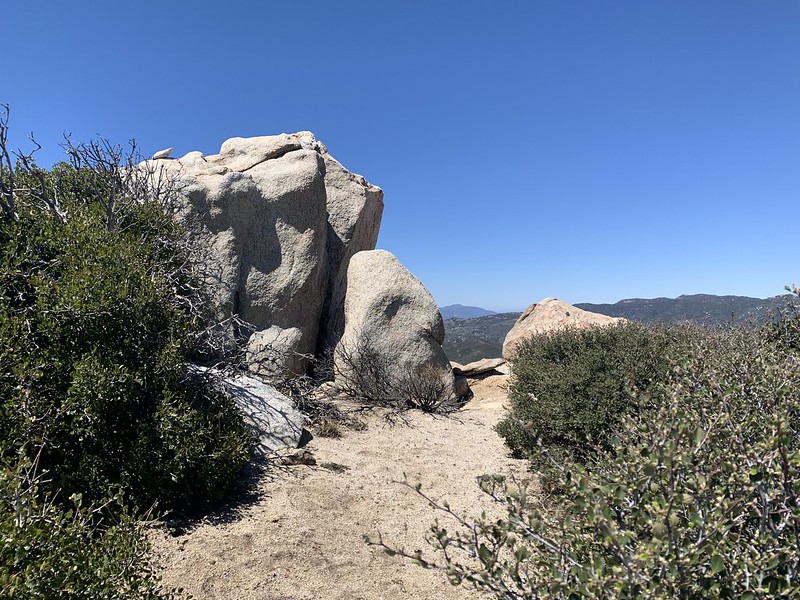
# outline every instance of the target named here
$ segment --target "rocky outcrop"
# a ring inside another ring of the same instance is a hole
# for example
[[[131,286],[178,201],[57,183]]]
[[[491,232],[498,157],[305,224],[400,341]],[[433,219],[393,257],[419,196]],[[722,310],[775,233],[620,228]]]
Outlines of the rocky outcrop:
[[[444,336],[443,320],[433,298],[423,285],[389,251],[375,250],[356,253],[350,261],[347,273],[347,292],[344,305],[344,330],[335,353],[336,384],[343,388],[364,386],[369,387],[363,395],[376,400],[391,396],[400,396],[412,386],[417,391],[439,394],[443,398],[455,397],[453,371],[442,347]],[[377,376],[368,381],[363,378],[376,371]],[[375,389],[379,384],[384,389]]]
[[[536,304],[532,304],[523,312],[505,338],[502,351],[503,359],[512,360],[519,343],[537,334],[547,333],[570,327],[577,328],[585,328],[611,325],[625,320],[586,311],[554,298],[547,298]]]
[[[292,400],[287,397],[271,386],[253,377],[239,376],[224,381],[226,388],[242,411],[245,422],[253,429],[256,440],[255,452],[265,457],[279,448],[297,448],[303,436],[303,427],[305,419]]]
[[[208,156],[193,151],[179,159],[162,158],[152,161],[151,167],[162,168],[176,179],[183,207],[178,216],[194,230],[209,254],[202,259],[212,280],[213,300],[221,320],[235,314],[254,328],[246,349],[251,369],[262,374],[299,374],[305,372],[308,356],[326,343],[332,345],[343,322],[344,273],[349,258],[357,251],[374,248],[382,212],[382,190],[344,169],[308,131],[292,134],[230,139],[223,143],[219,154]]]

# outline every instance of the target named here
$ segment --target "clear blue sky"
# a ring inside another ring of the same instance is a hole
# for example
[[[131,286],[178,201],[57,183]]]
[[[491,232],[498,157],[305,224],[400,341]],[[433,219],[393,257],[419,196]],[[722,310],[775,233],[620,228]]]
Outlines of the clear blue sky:
[[[59,159],[61,135],[70,131],[77,141],[99,135],[122,142],[134,137],[146,153],[173,145],[178,155],[194,149],[213,154],[226,138],[312,129],[344,165],[385,189],[385,211],[378,245],[391,251],[428,287],[440,305],[463,303],[497,310],[518,309],[549,295],[573,302],[611,302],[628,297],[674,296],[685,293],[739,294],[763,297],[781,293],[785,284],[800,283],[800,1],[593,1],[445,2],[316,2],[118,2],[4,1],[0,15],[4,51],[0,55],[0,101],[12,105],[12,142],[22,146],[31,130],[45,147],[38,157],[44,165]]]

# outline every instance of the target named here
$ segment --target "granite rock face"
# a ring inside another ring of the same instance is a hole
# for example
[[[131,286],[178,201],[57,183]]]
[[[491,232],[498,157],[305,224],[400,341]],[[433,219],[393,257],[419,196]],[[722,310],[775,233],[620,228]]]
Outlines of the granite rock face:
[[[177,159],[164,158],[153,160],[150,167],[163,168],[167,175],[174,177],[182,199],[179,217],[197,236],[208,255],[203,258],[212,281],[213,301],[220,320],[236,314],[253,328],[246,350],[251,370],[266,375],[299,375],[307,369],[307,357],[321,347],[334,345],[343,327],[344,274],[350,257],[357,252],[374,248],[382,214],[383,192],[360,176],[352,174],[334,160],[309,131],[292,134],[230,139],[223,143],[219,154],[207,156],[195,151]]]
[[[255,437],[255,450],[258,456],[267,456],[280,448],[297,448],[303,436],[305,418],[292,401],[273,387],[253,377],[241,375],[224,381],[227,391],[234,399],[242,412],[246,424],[253,430]]]
[[[235,402],[241,411],[245,424],[251,429],[254,439],[254,453],[259,457],[266,457],[278,450],[285,448],[297,448],[304,439],[306,419],[292,400],[273,387],[257,378],[242,374],[234,375],[226,374],[211,368],[190,364],[189,369],[195,372],[210,376],[220,382],[226,392]]]
[[[325,182],[327,195],[328,229],[327,250],[329,267],[327,271],[328,279],[318,349],[334,348],[344,330],[344,302],[347,286],[347,269],[351,258],[356,252],[375,249],[383,210],[383,193],[381,189],[368,183],[362,176],[351,173],[326,152],[323,156],[325,163]]]

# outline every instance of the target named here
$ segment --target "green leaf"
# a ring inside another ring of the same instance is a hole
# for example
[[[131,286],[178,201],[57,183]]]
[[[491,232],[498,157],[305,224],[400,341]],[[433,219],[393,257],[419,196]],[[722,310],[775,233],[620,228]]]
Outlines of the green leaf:
[[[723,571],[725,568],[724,562],[721,556],[717,555],[714,555],[711,560],[711,567],[713,574],[717,574]]]
[[[494,560],[494,555],[485,544],[481,544],[478,549],[479,559],[485,564],[491,564]]]

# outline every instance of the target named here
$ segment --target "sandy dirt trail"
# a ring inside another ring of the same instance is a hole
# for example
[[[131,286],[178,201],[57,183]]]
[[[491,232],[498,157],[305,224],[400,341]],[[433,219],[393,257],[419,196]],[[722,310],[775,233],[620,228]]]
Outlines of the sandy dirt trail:
[[[274,472],[257,482],[256,499],[216,518],[208,519],[175,538],[158,531],[152,536],[166,586],[182,587],[197,599],[263,600],[362,599],[446,599],[483,597],[475,591],[451,586],[441,572],[426,570],[365,544],[362,536],[382,534],[387,543],[412,551],[418,549],[433,557],[424,538],[437,513],[412,490],[397,481],[421,482],[423,491],[434,498],[448,501],[456,512],[477,516],[492,503],[477,486],[475,477],[489,472],[527,477],[525,462],[513,460],[492,427],[504,415],[505,377],[492,377],[473,383],[476,398],[452,417],[437,417],[414,411],[405,413],[407,424],[390,424],[379,414],[366,415],[367,429],[360,431],[345,430],[341,439],[315,437],[308,446],[317,462],[315,466],[297,465]]]

